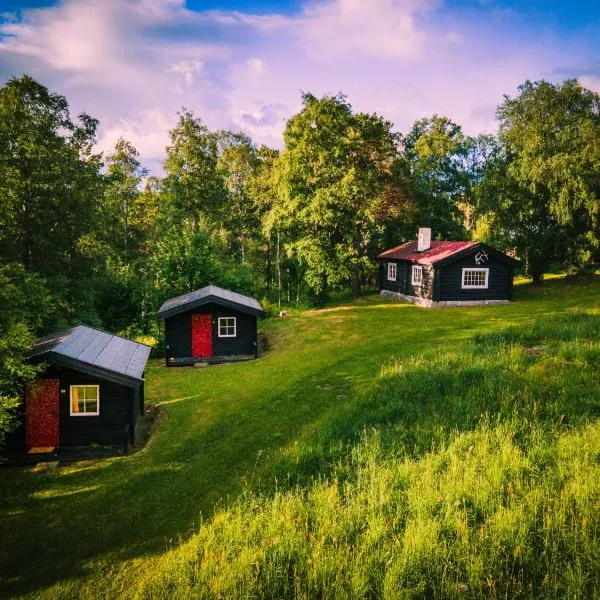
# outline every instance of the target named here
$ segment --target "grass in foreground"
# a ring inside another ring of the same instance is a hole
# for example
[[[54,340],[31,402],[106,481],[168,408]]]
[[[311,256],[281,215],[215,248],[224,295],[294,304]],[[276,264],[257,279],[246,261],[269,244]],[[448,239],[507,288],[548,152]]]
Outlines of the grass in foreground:
[[[204,524],[190,541],[156,561],[134,596],[140,598],[421,598],[592,598],[600,596],[600,484],[600,400],[597,366],[600,359],[600,314],[589,312],[480,337],[459,348],[405,361],[384,369],[373,392],[364,401],[361,412],[378,425],[364,430],[360,439],[348,447],[327,478],[318,478],[312,484],[266,494],[248,494]]]
[[[138,581],[144,582],[144,594],[158,596],[172,585],[167,581],[182,582],[181,595],[190,589],[197,594],[202,577],[190,577],[187,568],[199,573],[216,566],[198,555],[198,542],[206,534],[223,543],[217,528],[222,520],[253,528],[254,505],[277,515],[277,498],[298,499],[358,482],[355,464],[346,457],[364,426],[377,427],[382,454],[373,460],[414,461],[415,473],[436,456],[431,450],[447,451],[460,435],[481,435],[480,418],[487,410],[489,435],[513,418],[527,430],[530,414],[513,412],[523,406],[542,423],[550,423],[561,434],[594,417],[598,383],[593,379],[564,378],[560,368],[574,369],[568,358],[554,363],[557,349],[545,350],[546,342],[509,341],[506,335],[518,336],[535,322],[546,323],[560,315],[596,306],[600,283],[597,275],[572,281],[554,281],[540,289],[521,287],[514,305],[450,310],[428,310],[383,301],[378,297],[263,324],[273,349],[257,362],[203,369],[166,369],[156,362],[148,373],[147,400],[161,406],[161,415],[151,442],[142,452],[128,458],[77,464],[52,473],[4,470],[0,475],[0,571],[4,588],[9,594],[26,593],[43,597],[131,597]],[[287,593],[304,593],[302,588],[289,587],[290,573],[279,568],[291,564],[281,537],[282,560],[260,584],[240,570],[240,580],[227,576],[239,590],[285,581]],[[520,345],[513,360],[532,364],[525,374],[496,365],[492,379],[488,367],[495,362],[494,331],[500,335],[499,349]],[[339,540],[334,562],[358,547]],[[233,498],[243,489],[262,491],[239,505]],[[254,547],[233,536],[241,555],[254,556]],[[511,382],[515,402],[496,394]],[[316,528],[308,539],[312,545],[325,544]],[[585,402],[573,402],[572,384]],[[545,452],[552,454],[553,437],[549,435]],[[421,390],[419,395],[402,395],[404,389]],[[435,347],[441,357],[423,357]],[[210,521],[216,502],[220,508],[214,522]],[[454,584],[475,587],[455,577]],[[210,591],[226,584],[217,579]],[[331,574],[326,563],[315,567]],[[562,324],[564,331],[572,331],[572,324]],[[583,346],[575,341],[569,352]],[[581,318],[598,319],[594,312]],[[201,526],[199,537],[189,538]],[[192,547],[188,560],[182,553]],[[332,595],[332,587],[321,587]]]

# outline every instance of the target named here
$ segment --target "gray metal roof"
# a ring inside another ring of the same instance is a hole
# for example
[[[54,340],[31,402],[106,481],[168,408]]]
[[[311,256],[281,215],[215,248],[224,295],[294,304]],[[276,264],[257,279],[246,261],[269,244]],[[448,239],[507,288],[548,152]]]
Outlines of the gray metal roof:
[[[260,304],[256,299],[225,289],[216,286],[210,285],[195,291],[170,299],[163,303],[156,316],[163,319],[211,302],[235,308],[241,311],[265,317],[266,313],[262,308]]]
[[[143,372],[151,350],[150,346],[140,343],[84,325],[80,325],[71,329],[46,336],[37,340],[28,353],[28,357],[40,357],[45,360],[73,368],[126,385],[136,385],[143,381]]]

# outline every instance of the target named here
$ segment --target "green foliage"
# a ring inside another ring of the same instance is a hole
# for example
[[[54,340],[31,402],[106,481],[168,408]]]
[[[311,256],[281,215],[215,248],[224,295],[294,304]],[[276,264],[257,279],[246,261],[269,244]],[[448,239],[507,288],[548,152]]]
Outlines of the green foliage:
[[[113,153],[108,156],[106,161],[107,173],[103,207],[103,236],[108,252],[129,263],[139,259],[144,253],[144,245],[152,228],[148,226],[148,216],[155,212],[152,195],[141,191],[142,181],[148,173],[139,163],[137,150],[128,142],[121,138],[117,142]]]
[[[162,187],[167,202],[168,218],[173,222],[188,220],[195,224],[202,218],[217,219],[226,194],[222,173],[218,170],[218,136],[207,128],[200,119],[195,117],[191,111],[183,110],[178,116],[178,123],[170,133],[171,144],[167,147],[164,165],[166,175]]]
[[[323,298],[330,287],[338,287],[351,282],[354,297],[359,296],[362,281],[374,270],[370,257],[377,234],[383,231],[383,218],[407,212],[403,174],[397,152],[397,137],[391,130],[391,124],[375,114],[353,113],[350,105],[343,96],[317,98],[309,94],[304,94],[302,111],[287,122],[284,134],[285,150],[282,156],[282,183],[284,191],[284,205],[293,234],[291,249],[303,267],[305,281],[318,300]]]
[[[600,96],[583,88],[573,79],[556,85],[543,81],[533,83],[528,81],[519,87],[519,95],[514,99],[507,97],[497,111],[500,124],[499,137],[504,149],[488,172],[480,212],[488,223],[494,222],[502,247],[515,249],[525,261],[527,272],[539,282],[554,260],[570,269],[579,268],[588,262],[599,241],[599,187],[597,174],[600,168]]]
[[[33,342],[33,337],[26,324],[40,331],[51,312],[51,298],[40,277],[28,273],[18,264],[0,265],[0,449],[4,444],[6,436],[18,425],[18,410],[22,401],[25,382],[32,378],[38,370],[23,362],[23,355]]]
[[[186,293],[209,284],[218,285],[248,293],[252,293],[252,284],[248,270],[229,256],[225,240],[212,232],[210,225],[203,221],[198,221],[195,228],[183,222],[178,229],[166,229],[155,243],[149,265],[151,272],[156,273],[154,284],[155,306],[167,298]]]
[[[80,247],[85,236],[94,230],[98,201],[101,193],[100,162],[92,150],[97,122],[83,113],[75,123],[70,117],[66,98],[51,92],[28,76],[10,79],[0,90],[0,255],[5,261],[20,263],[29,271],[38,273],[45,278],[56,299],[67,310],[69,319],[89,308],[84,280],[90,273],[90,265]]]
[[[470,200],[471,175],[468,170],[470,150],[476,145],[474,140],[464,135],[460,126],[445,117],[436,115],[415,122],[410,132],[402,137],[402,153],[409,167],[411,187],[416,197],[419,224],[430,227],[440,239],[463,239],[465,234],[461,206]]]

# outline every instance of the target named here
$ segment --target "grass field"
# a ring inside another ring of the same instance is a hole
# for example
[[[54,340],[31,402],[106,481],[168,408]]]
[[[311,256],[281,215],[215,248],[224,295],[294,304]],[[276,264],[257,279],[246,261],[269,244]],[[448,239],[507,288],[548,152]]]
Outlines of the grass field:
[[[597,272],[568,280],[557,277],[538,289],[527,284],[517,285],[514,303],[504,306],[430,310],[384,301],[377,295],[262,323],[270,346],[265,356],[254,362],[199,369],[167,369],[155,360],[147,375],[146,401],[160,410],[149,445],[130,457],[74,464],[51,472],[0,470],[0,588],[6,596],[30,595],[50,598],[191,595],[199,597],[347,597],[350,589],[358,597],[504,597],[570,590],[575,598],[598,583],[587,575],[593,558],[600,559],[600,522],[591,518],[582,527],[580,513],[555,502],[571,489],[573,505],[594,514],[600,506],[598,477],[600,384],[598,378],[600,315],[600,276]],[[573,544],[581,549],[581,562],[565,561],[573,587],[543,575],[553,557],[545,542],[567,557]],[[537,529],[547,512],[548,526],[560,532],[546,540]],[[508,573],[515,587],[495,581],[494,569]],[[522,586],[522,574],[530,569],[532,589]],[[470,555],[483,557],[468,570],[465,561]],[[492,476],[484,481],[478,474],[491,466]],[[505,496],[514,496],[514,512]]]

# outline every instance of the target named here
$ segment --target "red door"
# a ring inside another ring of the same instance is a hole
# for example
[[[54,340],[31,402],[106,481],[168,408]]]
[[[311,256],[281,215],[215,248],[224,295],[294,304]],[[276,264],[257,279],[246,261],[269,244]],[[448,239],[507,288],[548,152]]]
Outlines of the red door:
[[[28,384],[26,394],[26,441],[28,450],[39,447],[54,448],[59,445],[59,379],[38,379]]]
[[[207,357],[212,356],[212,326],[211,315],[207,314],[192,314],[192,353],[193,357]]]

